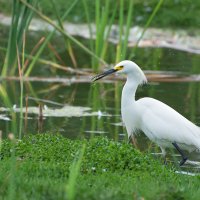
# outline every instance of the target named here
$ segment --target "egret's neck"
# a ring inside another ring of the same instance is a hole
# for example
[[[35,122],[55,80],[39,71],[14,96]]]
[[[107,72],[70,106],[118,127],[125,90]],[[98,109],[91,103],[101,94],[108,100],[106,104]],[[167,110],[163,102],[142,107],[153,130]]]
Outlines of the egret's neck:
[[[122,93],[121,103],[122,107],[125,107],[130,105],[130,102],[131,104],[135,102],[135,94],[138,86],[138,82],[135,80],[134,79],[134,78],[128,76],[127,79],[127,80],[123,88]]]

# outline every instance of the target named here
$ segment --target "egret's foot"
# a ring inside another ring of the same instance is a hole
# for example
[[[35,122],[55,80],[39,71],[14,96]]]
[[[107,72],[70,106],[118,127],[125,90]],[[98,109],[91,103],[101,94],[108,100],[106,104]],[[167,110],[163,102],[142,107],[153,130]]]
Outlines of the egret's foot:
[[[188,158],[186,157],[184,157],[180,162],[180,166],[184,165]]]
[[[183,152],[177,144],[178,143],[174,142],[172,143],[174,147],[175,147],[182,157],[182,160],[181,160],[179,165],[181,166],[184,165],[184,164],[188,158],[185,156]]]

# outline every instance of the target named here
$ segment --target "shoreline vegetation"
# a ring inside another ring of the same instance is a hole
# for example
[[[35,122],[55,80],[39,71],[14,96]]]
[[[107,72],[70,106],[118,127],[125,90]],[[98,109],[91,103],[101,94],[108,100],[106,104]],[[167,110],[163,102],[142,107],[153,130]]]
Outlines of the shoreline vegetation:
[[[125,142],[120,143],[109,139],[105,137],[95,137],[88,140],[70,140],[58,134],[46,134],[41,134],[24,136],[22,140],[8,139],[2,141],[0,156],[1,161],[0,182],[0,196],[8,197],[9,193],[9,189],[13,190],[16,199],[108,199],[127,199],[198,199],[200,194],[199,183],[199,176],[180,175],[174,172],[181,169],[170,164],[164,165],[162,160],[147,153],[140,152]],[[12,171],[9,171],[13,164],[12,151],[15,155],[15,177],[12,179]],[[14,188],[10,188],[10,178],[13,182]]]

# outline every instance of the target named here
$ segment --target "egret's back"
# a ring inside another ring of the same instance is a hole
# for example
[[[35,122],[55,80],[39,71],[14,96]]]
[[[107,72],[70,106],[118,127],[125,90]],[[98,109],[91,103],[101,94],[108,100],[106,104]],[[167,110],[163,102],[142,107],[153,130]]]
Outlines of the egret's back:
[[[139,126],[138,128],[142,130],[149,138],[157,143],[161,146],[165,147],[171,145],[171,142],[176,142],[183,146],[186,150],[200,149],[200,128],[181,115],[176,111],[172,108],[165,104],[159,101],[152,98],[143,98],[135,102],[137,109],[137,116],[139,113]]]

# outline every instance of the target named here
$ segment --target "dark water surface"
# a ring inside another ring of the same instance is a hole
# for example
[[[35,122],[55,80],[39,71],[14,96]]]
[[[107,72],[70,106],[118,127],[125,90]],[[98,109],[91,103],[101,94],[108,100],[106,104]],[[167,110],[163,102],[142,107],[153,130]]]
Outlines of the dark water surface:
[[[87,137],[91,135],[106,135],[112,138],[118,139],[123,138],[126,133],[125,129],[121,126],[120,105],[121,92],[124,82],[122,81],[111,83],[103,83],[99,82],[95,84],[87,83],[80,83],[69,85],[54,83],[42,83],[34,82],[30,83],[24,82],[24,95],[29,97],[28,102],[28,106],[38,107],[40,103],[44,109],[61,109],[65,104],[74,106],[75,107],[80,106],[84,108],[88,106],[91,110],[88,112],[99,112],[93,116],[83,116],[81,112],[75,116],[67,116],[62,117],[63,115],[55,117],[47,116],[49,117],[43,117],[42,128],[39,132],[60,132],[64,135],[70,138]],[[138,88],[136,97],[137,99],[148,96],[155,98],[169,105],[196,124],[200,126],[200,82],[161,82],[163,83],[155,82],[149,82],[148,84]],[[8,81],[3,84],[8,93],[13,106],[19,108],[19,97],[20,93],[19,82],[15,81],[10,82]],[[25,132],[32,133],[38,133],[38,115],[29,113],[27,122],[28,126]],[[6,121],[3,119],[0,120],[0,126],[4,136],[11,132],[11,121]],[[0,113],[5,116],[10,117],[9,113],[1,111]],[[24,108],[26,103],[25,97],[24,97]],[[19,121],[19,117],[17,113],[17,121]],[[1,102],[1,107],[3,107],[3,102]]]

